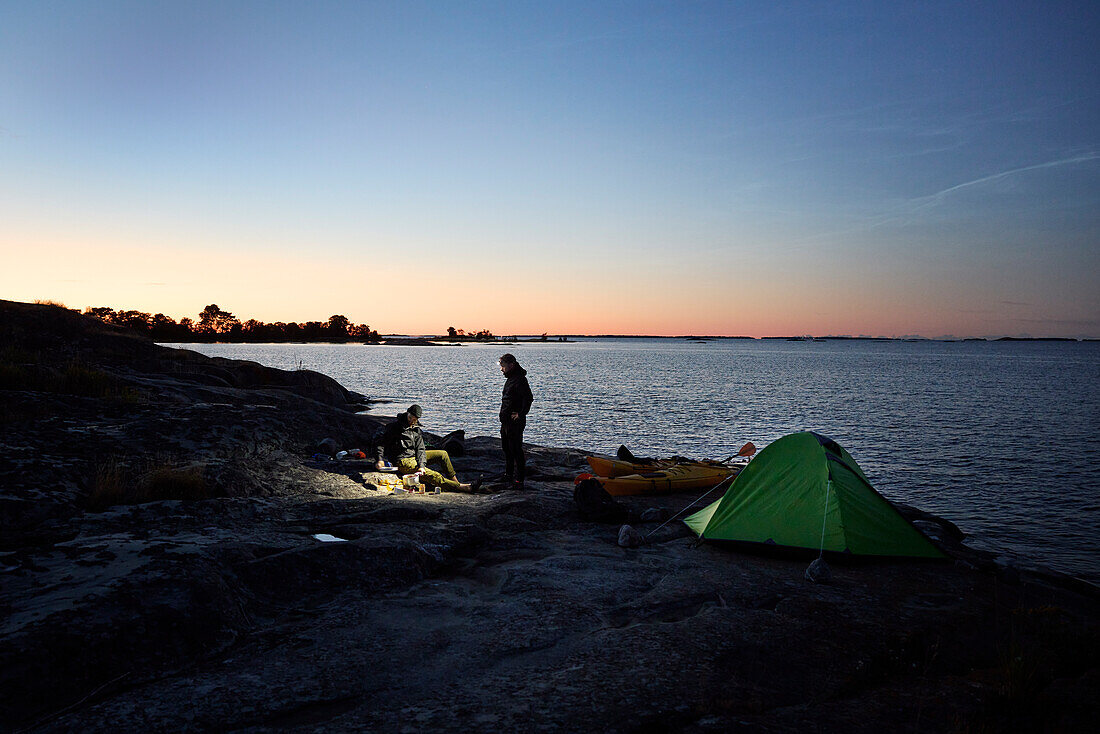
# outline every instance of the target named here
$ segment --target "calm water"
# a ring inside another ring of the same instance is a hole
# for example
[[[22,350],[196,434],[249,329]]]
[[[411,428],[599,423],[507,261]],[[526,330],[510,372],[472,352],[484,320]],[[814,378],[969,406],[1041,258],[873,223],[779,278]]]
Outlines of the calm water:
[[[567,343],[417,347],[346,345],[181,345],[206,354],[252,360],[288,370],[300,366],[329,374],[351,390],[396,402],[375,407],[375,413],[392,414],[415,401],[425,407],[424,426],[440,433],[463,427],[469,435],[496,435],[501,377],[495,359],[507,348],[526,366],[536,399],[524,438],[531,442],[611,453],[623,442],[639,455],[677,454],[724,459],[750,439],[760,447],[787,433],[808,429],[827,434],[847,448],[882,494],[949,518],[969,534],[971,545],[1018,556],[1100,583],[1100,485],[1096,463],[1100,453],[1100,343],[861,342],[606,340]]]

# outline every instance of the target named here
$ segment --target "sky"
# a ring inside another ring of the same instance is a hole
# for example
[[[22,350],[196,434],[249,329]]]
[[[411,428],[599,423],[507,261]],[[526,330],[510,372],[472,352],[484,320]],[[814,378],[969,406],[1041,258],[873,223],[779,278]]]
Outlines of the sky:
[[[1100,5],[1094,2],[535,2],[232,2],[0,1],[0,298],[141,310],[194,318],[210,302],[244,319],[302,322],[341,314],[386,333],[439,334],[449,326],[500,333],[1100,337]]]

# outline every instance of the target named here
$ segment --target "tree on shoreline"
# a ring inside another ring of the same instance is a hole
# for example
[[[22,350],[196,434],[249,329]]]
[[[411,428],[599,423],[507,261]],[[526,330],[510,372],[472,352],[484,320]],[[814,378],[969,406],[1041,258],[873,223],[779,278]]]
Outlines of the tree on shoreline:
[[[117,311],[105,306],[85,308],[84,314],[121,327],[149,336],[155,341],[167,343],[206,342],[254,343],[287,342],[379,342],[378,332],[366,324],[355,324],[342,315],[333,315],[326,321],[310,321],[302,324],[278,322],[269,324],[255,319],[241,320],[214,304],[209,304],[201,312],[197,323],[187,316],[178,322],[160,312],[154,315],[134,310]]]
[[[330,336],[344,338],[348,336],[348,330],[351,325],[347,317],[340,315],[332,315],[328,321],[327,328]]]
[[[448,338],[468,341],[493,341],[498,338],[489,330],[485,329],[478,331],[468,331],[451,326],[447,328],[447,334]]]
[[[215,304],[210,304],[204,308],[200,315],[198,330],[206,334],[228,334],[235,326],[239,328],[240,322],[232,313],[222,310]]]

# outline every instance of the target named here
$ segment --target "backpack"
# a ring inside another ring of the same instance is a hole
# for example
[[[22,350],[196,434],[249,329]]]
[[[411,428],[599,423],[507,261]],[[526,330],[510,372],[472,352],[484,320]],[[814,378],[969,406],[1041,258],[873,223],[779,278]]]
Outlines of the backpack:
[[[586,521],[618,524],[626,521],[629,514],[628,508],[618,502],[607,492],[596,478],[589,477],[581,480],[576,484],[573,497],[578,509],[581,519]]]

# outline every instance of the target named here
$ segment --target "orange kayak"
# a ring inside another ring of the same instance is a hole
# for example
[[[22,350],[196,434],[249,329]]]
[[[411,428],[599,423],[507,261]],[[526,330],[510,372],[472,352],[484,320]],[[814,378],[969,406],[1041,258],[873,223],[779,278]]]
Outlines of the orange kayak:
[[[631,462],[600,456],[588,456],[587,461],[594,473],[600,477],[614,477],[666,469],[676,464],[675,460],[669,459],[655,460],[651,462]]]
[[[610,495],[619,496],[649,494],[663,494],[696,489],[709,489],[737,474],[744,467],[716,464],[693,463],[689,464],[676,464],[662,468],[611,477],[600,476],[596,477]]]

